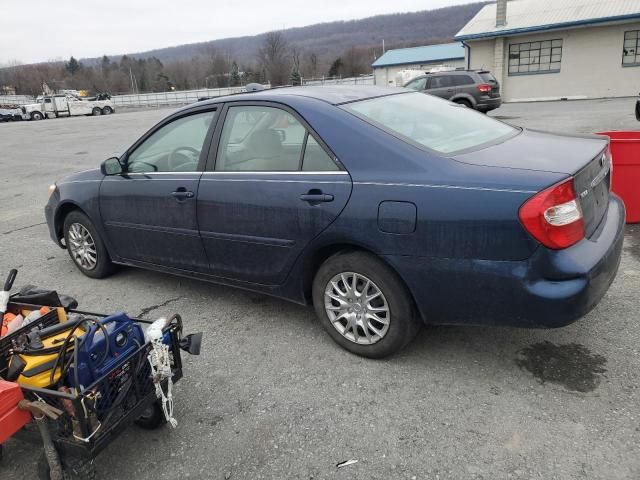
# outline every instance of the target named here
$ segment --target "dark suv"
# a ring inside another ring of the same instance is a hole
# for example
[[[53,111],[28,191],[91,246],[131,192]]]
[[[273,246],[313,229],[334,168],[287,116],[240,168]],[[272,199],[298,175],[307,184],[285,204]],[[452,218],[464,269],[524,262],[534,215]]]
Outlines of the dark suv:
[[[499,84],[493,75],[488,71],[459,70],[431,73],[416,78],[407,83],[404,87],[436,96],[458,103],[485,113],[500,107],[502,102],[500,94]]]

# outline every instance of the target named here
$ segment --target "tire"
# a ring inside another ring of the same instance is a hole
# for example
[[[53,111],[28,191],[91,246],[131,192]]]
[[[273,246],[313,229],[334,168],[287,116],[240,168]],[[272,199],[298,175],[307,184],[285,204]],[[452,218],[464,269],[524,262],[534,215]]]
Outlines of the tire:
[[[352,353],[369,358],[383,358],[400,350],[412,340],[422,325],[415,313],[414,303],[401,279],[389,266],[373,255],[363,252],[341,252],[327,259],[320,267],[313,281],[312,292],[315,311],[325,329],[336,343]],[[347,318],[340,319],[343,313],[335,310],[342,304],[325,295],[329,292],[337,295],[332,282],[348,295],[349,290],[345,288],[344,278],[352,285],[354,276],[356,280],[356,291],[360,290],[361,305],[357,302],[349,303],[353,308],[344,314]],[[369,301],[362,300],[361,294],[374,295],[377,290],[381,294]],[[376,315],[387,323],[367,318],[366,314]],[[361,322],[355,328],[353,322]],[[370,327],[365,330],[364,325]]]
[[[94,116],[100,116],[102,114],[102,110],[98,107],[93,107],[91,115]]]
[[[114,267],[104,243],[90,219],[83,213],[77,210],[73,210],[67,215],[64,220],[63,228],[65,243],[71,259],[81,272],[87,276],[93,278],[104,278],[110,275],[114,271]],[[73,245],[78,243],[80,242],[79,249],[74,251]],[[89,256],[83,256],[87,248],[89,251]],[[70,240],[70,237],[74,237],[76,241]]]
[[[455,100],[455,103],[462,105],[468,108],[473,109],[473,105],[472,104],[469,100],[463,99],[457,99],[459,100]]]
[[[42,113],[37,111],[35,111],[30,114],[30,116],[31,120],[38,121],[43,119],[44,117]]]
[[[105,115],[109,115],[113,113],[113,109],[111,107],[107,106],[105,106],[102,110],[102,114]]]
[[[61,455],[60,460],[63,472],[63,480],[94,480],[97,478],[97,474],[95,464],[92,460],[86,460],[73,457],[63,456]],[[37,462],[37,472],[39,480],[50,480],[50,468],[44,452],[43,451]]]
[[[166,423],[166,419],[159,399],[151,405],[148,408],[139,418],[135,420],[135,424],[144,429],[151,430],[157,429]]]

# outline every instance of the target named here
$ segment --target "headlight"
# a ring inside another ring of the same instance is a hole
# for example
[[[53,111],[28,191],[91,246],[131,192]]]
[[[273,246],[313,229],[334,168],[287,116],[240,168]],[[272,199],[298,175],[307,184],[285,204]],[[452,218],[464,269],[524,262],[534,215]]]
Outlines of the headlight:
[[[55,184],[51,184],[48,188],[49,195],[51,195],[56,191],[57,187],[58,186],[54,183]]]

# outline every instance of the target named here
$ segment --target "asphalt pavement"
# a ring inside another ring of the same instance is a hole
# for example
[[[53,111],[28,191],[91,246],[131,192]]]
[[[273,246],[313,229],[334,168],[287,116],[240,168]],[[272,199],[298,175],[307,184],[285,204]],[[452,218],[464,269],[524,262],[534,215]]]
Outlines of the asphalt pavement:
[[[60,119],[0,125],[0,273],[19,268],[18,286],[30,283],[53,288],[78,298],[83,309],[105,312],[123,311],[150,319],[178,312],[184,317],[187,332],[204,331],[203,353],[199,358],[185,355],[184,378],[175,388],[177,428],[147,431],[132,427],[98,457],[99,478],[120,479],[557,479],[640,479],[640,226],[628,227],[621,267],[616,281],[596,309],[573,325],[557,330],[525,330],[513,328],[426,327],[404,352],[383,361],[366,360],[343,351],[325,334],[310,309],[261,295],[169,275],[126,268],[106,280],[89,280],[76,270],[66,252],[50,241],[43,215],[48,185],[65,174],[98,166],[103,159],[118,154],[171,109],[130,112],[101,117]],[[551,130],[583,133],[611,129],[640,129],[633,116],[633,99],[507,105],[489,114],[518,125]],[[5,445],[0,474],[2,480],[34,479],[37,448],[12,440]],[[340,469],[335,465],[348,460],[358,461]]]

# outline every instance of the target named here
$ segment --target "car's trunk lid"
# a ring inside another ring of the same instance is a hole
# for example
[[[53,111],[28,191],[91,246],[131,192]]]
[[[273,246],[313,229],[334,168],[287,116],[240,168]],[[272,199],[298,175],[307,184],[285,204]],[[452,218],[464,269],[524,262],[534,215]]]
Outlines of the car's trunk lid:
[[[574,188],[582,209],[583,217],[585,224],[585,232],[587,237],[591,236],[597,228],[608,207],[611,179],[610,159],[606,151],[599,153],[582,169],[574,176]]]
[[[466,153],[459,154],[451,157],[455,160],[473,165],[543,171],[574,175],[583,168],[608,146],[608,141],[606,137],[590,135],[580,136],[559,135],[526,129],[518,134],[500,143]]]
[[[499,83],[494,76],[490,72],[486,71],[480,71],[478,73],[482,80],[491,86],[491,90],[488,95],[492,98],[496,98],[500,96],[500,90]]]
[[[502,143],[469,153],[454,156],[454,160],[475,165],[552,172],[574,176],[574,188],[582,209],[586,236],[590,237],[597,228],[607,209],[611,174],[608,153],[608,141],[606,137],[590,135],[580,136],[559,135],[531,130],[524,130],[519,134]],[[550,185],[541,185],[541,190]]]

